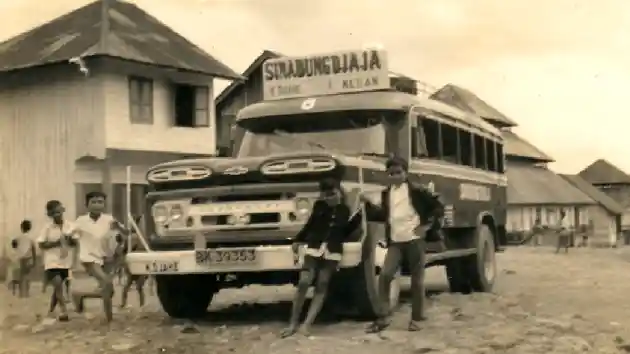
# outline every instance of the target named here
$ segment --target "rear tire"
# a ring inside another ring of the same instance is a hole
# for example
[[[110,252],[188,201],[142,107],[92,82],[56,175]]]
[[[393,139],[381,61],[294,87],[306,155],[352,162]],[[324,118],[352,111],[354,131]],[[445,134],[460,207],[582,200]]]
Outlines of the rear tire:
[[[496,262],[494,237],[488,225],[482,224],[475,231],[473,237],[477,252],[473,255],[449,260],[446,265],[446,271],[451,292],[454,292],[467,294],[473,292],[492,292],[496,278]]]
[[[194,319],[202,317],[207,313],[207,309],[214,295],[218,290],[216,277],[212,275],[199,274],[201,275],[163,275],[155,276],[155,280],[157,285],[157,295],[163,309],[170,317],[180,319]]]

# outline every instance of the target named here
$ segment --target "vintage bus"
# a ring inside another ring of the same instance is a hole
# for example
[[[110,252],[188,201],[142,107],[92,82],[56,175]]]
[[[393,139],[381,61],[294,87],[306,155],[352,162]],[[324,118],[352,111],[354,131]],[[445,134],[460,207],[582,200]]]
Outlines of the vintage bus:
[[[235,158],[178,160],[158,165],[150,169],[147,176],[150,188],[147,198],[147,231],[151,252],[130,254],[127,260],[133,274],[155,274],[159,299],[164,310],[172,317],[193,317],[204,314],[214,294],[222,289],[247,286],[251,284],[278,285],[295,283],[301,260],[290,250],[293,239],[307,220],[317,196],[317,182],[324,177],[338,178],[347,194],[347,201],[352,208],[358,206],[357,189],[379,195],[386,183],[385,162],[389,155],[394,154],[408,158],[411,176],[439,195],[445,205],[445,215],[442,221],[445,239],[430,246],[426,266],[445,266],[451,291],[465,293],[491,291],[496,278],[495,253],[505,245],[506,197],[503,144],[500,132],[478,117],[439,102],[390,89],[386,65],[386,53],[382,51],[350,51],[302,58],[280,58],[267,62],[265,81],[267,99],[239,111],[236,124],[243,134]],[[350,240],[345,244],[341,268],[331,286],[331,300],[353,308],[366,318],[375,316],[378,306],[377,279],[384,257],[384,225],[368,220],[349,231]],[[391,305],[396,306],[400,289],[397,279],[390,288]]]

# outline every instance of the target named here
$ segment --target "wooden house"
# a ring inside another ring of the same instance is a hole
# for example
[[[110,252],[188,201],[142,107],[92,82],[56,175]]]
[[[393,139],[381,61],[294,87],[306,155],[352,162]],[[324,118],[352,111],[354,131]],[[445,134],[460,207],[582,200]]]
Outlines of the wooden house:
[[[589,246],[600,247],[607,247],[616,246],[620,240],[618,238],[621,232],[621,221],[624,209],[620,204],[585,180],[577,175],[561,175],[563,178],[594,200],[598,204],[588,207],[589,222],[589,238],[588,242]]]
[[[47,200],[56,199],[64,202],[69,219],[84,211],[84,193],[100,188],[108,194],[109,206],[119,218],[125,214],[124,185],[126,179],[125,166],[132,166],[132,212],[140,212],[147,168],[156,163],[185,156],[208,156],[216,153],[213,78],[240,79],[238,74],[133,4],[121,1],[105,0],[92,3],[12,38],[0,44],[0,203],[0,235],[17,235],[21,219],[32,219],[36,231],[46,219],[44,207]]]
[[[609,196],[623,207],[624,211],[621,222],[624,233],[630,234],[630,176],[620,169],[605,159],[598,159],[578,173],[580,177],[594,186],[599,190]]]

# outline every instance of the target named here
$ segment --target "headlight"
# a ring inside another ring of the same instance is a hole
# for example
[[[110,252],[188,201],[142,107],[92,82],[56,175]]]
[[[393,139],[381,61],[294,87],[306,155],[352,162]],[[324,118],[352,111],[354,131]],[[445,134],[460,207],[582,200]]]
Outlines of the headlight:
[[[155,222],[161,224],[165,223],[168,219],[168,210],[166,206],[160,205],[153,207],[153,217]]]
[[[295,200],[295,214],[298,220],[302,220],[305,219],[310,216],[311,210],[311,203],[308,199],[304,198],[299,198]]]
[[[176,221],[180,220],[183,216],[183,210],[181,206],[179,205],[173,205],[170,210],[170,219],[174,221]]]

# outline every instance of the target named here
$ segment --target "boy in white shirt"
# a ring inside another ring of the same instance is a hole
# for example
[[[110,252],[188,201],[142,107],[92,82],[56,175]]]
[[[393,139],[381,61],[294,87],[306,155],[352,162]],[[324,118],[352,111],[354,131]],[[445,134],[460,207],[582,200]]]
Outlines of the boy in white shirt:
[[[112,254],[111,249],[123,241],[121,234],[127,234],[123,227],[112,215],[104,213],[106,200],[106,194],[97,191],[88,193],[85,198],[88,213],[77,218],[76,223],[79,235],[79,259],[89,275],[95,278],[99,285],[99,293],[74,293],[73,298],[77,311],[81,313],[84,309],[84,297],[95,297],[102,298],[107,322],[111,322],[113,317],[112,301],[113,293],[112,275],[108,273],[106,266]]]
[[[38,244],[43,253],[43,260],[46,280],[53,285],[53,295],[52,293],[49,312],[52,316],[57,305],[61,307],[61,314],[58,319],[65,322],[69,320],[63,294],[63,286],[64,282],[68,277],[69,270],[72,266],[74,248],[77,243],[77,237],[76,230],[73,224],[64,220],[63,214],[65,209],[60,201],[56,200],[49,200],[46,205],[46,212],[50,220],[41,231],[37,239]]]
[[[421,327],[420,322],[425,321],[424,299],[425,295],[424,280],[426,252],[425,238],[428,231],[436,231],[444,212],[444,208],[437,195],[421,185],[410,181],[408,177],[408,164],[406,160],[400,157],[394,156],[387,160],[386,165],[390,185],[381,194],[380,203],[374,203],[362,195],[361,198],[365,203],[368,219],[385,221],[385,238],[387,245],[387,251],[382,269],[379,278],[379,295],[381,302],[381,310],[378,319],[366,330],[370,333],[379,332],[390,326],[389,290],[391,281],[403,263],[406,262],[411,272],[412,313],[408,331],[419,331]]]

